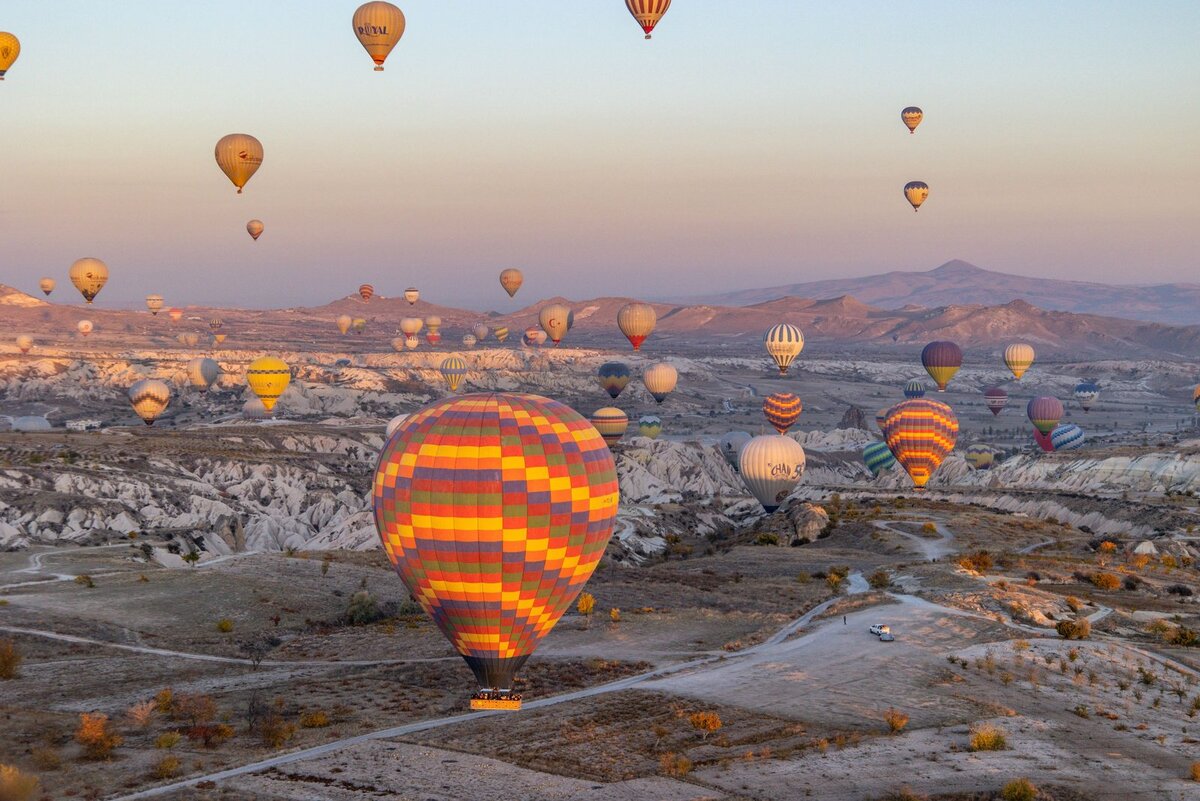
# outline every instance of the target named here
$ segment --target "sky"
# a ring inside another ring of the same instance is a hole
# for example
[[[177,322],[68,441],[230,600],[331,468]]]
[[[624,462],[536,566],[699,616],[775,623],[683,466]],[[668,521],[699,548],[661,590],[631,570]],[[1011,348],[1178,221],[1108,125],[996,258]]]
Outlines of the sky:
[[[379,74],[350,30],[355,3],[312,0],[182,3],[74,0],[3,0],[0,27],[21,37],[22,55],[0,87],[0,281],[33,292],[42,274],[64,282],[70,262],[85,255],[105,259],[113,276],[96,303],[124,307],[155,291],[174,304],[280,307],[323,304],[369,281],[385,296],[416,284],[433,303],[506,311],[552,295],[666,298],[904,269],[930,269],[953,258],[1018,274],[1121,283],[1197,281],[1200,235],[1200,2],[1176,0],[1149,3],[1060,0],[944,1],[677,0],[648,43],[620,1],[401,0],[409,29]],[[241,197],[216,166],[212,146],[228,132],[252,133],[264,143],[266,161]],[[901,196],[907,180],[926,180],[931,197],[916,215]],[[498,286],[501,268],[522,268],[527,284],[513,301]],[[927,114],[915,137],[900,123],[899,109],[915,103]],[[243,227],[256,216],[268,227],[256,244]]]

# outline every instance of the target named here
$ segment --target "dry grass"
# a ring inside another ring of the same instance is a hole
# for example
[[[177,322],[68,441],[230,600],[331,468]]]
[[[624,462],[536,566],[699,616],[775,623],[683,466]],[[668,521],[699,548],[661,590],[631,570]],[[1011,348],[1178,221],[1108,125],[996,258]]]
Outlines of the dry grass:
[[[40,780],[35,776],[24,773],[15,767],[0,764],[0,801],[33,801],[40,785]]]
[[[973,752],[994,751],[1004,750],[1007,746],[1007,742],[1005,732],[994,724],[983,723],[973,726],[970,731],[969,750]]]
[[[1003,801],[1036,801],[1039,792],[1036,786],[1031,783],[1028,779],[1020,778],[1011,781],[1005,784],[1000,793],[1000,798]]]
[[[900,732],[906,727],[910,720],[909,716],[901,711],[894,708],[889,708],[884,714],[884,721],[887,723],[890,733],[895,734]]]

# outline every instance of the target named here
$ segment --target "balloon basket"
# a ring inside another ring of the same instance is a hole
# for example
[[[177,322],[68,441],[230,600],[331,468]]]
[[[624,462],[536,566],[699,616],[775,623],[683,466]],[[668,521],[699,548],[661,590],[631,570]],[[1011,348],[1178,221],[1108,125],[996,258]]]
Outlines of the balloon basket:
[[[505,693],[494,691],[476,693],[470,700],[470,709],[475,710],[490,710],[517,711],[521,709],[522,697],[519,693]]]

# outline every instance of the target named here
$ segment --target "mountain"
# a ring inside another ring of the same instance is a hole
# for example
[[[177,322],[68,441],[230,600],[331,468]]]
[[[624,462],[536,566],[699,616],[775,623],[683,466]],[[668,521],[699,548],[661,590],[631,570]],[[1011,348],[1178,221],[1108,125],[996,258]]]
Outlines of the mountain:
[[[992,305],[1020,299],[1044,309],[1075,312],[1179,324],[1200,324],[1200,284],[1182,283],[1155,285],[1119,285],[1029,277],[986,270],[960,260],[954,260],[930,271],[895,271],[873,276],[797,283],[688,299],[718,305],[751,305],[789,296],[819,299],[828,299],[850,295],[868,304],[890,309],[899,309],[907,305],[930,308],[956,304]]]

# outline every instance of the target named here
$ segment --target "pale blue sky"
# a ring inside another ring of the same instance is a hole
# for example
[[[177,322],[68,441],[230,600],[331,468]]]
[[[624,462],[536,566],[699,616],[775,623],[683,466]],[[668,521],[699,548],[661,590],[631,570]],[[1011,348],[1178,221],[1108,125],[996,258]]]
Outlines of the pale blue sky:
[[[661,296],[938,265],[955,257],[1007,272],[1119,282],[1196,280],[1200,233],[1200,2],[809,2],[805,0],[677,0],[651,42],[645,42],[621,1],[414,0],[402,3],[409,31],[379,75],[349,29],[356,2],[55,2],[4,0],[0,25],[22,39],[23,53],[0,90],[0,281],[32,290],[43,273],[64,280],[71,260],[89,254],[107,260],[114,276],[97,303],[123,306],[154,290],[174,305],[209,303],[285,306],[326,302],[369,280],[385,295],[415,283],[434,302],[506,309],[553,294]],[[239,198],[212,160],[216,139],[232,131],[254,133],[266,147],[266,164]],[[900,188],[912,178],[928,181],[932,194],[919,216],[907,209]],[[527,287],[511,302],[495,278],[508,265],[524,269]],[[909,103],[925,108],[925,124],[910,138],[897,115]],[[243,230],[250,217],[262,217],[268,230],[257,244]]]

